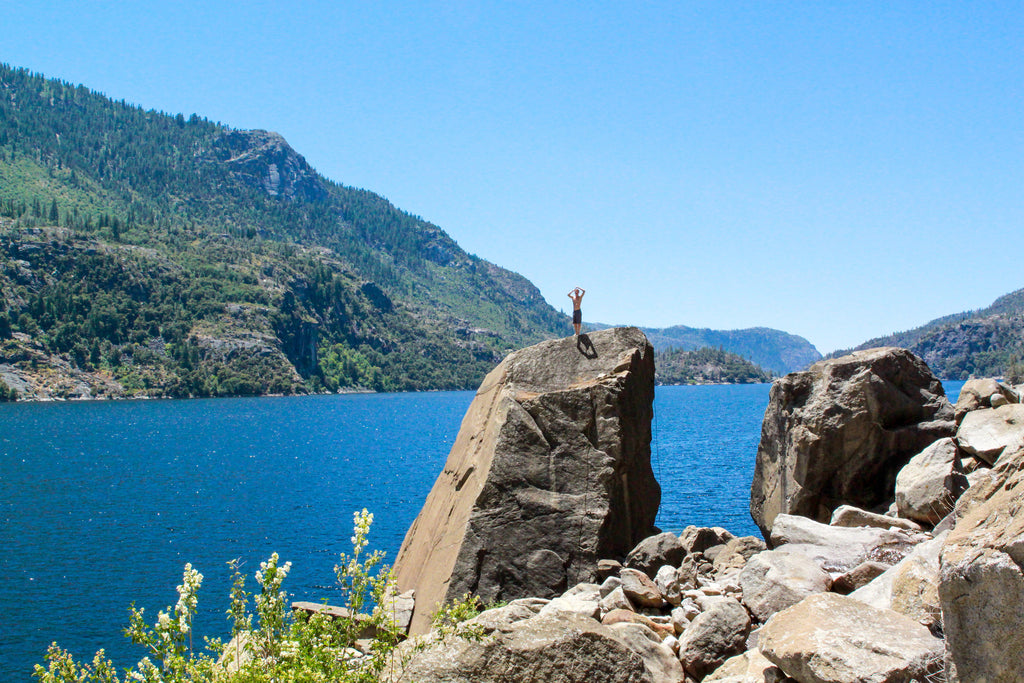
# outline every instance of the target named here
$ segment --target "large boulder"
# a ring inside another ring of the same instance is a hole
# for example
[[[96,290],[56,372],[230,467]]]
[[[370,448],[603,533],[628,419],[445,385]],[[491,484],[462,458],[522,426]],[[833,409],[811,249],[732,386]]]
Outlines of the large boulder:
[[[905,616],[892,611],[872,608],[849,597],[829,592],[809,597],[796,605],[778,613],[760,630],[758,644],[761,653],[789,676],[803,683],[827,683],[910,682],[941,672],[944,649],[942,640],[933,636],[926,627]]]
[[[396,661],[402,663],[395,669],[386,671],[383,680],[392,682],[413,681],[420,683],[504,683],[508,681],[527,683],[592,683],[597,680],[612,683],[674,683],[683,681],[682,668],[663,646],[630,637],[586,617],[570,613],[561,613],[556,616],[540,615],[501,626],[482,639],[453,636],[443,639],[435,637],[411,639],[397,650]]]
[[[972,411],[966,414],[957,431],[956,442],[962,450],[991,465],[1005,452],[1019,449],[1024,443],[1024,404],[1008,404],[994,409],[990,408]]]
[[[948,532],[942,532],[933,539],[921,543],[901,561],[888,569],[872,581],[852,592],[848,596],[878,609],[891,609],[914,619],[934,631],[941,630],[941,613],[938,594],[939,576],[939,556]]]
[[[806,371],[793,373],[773,383],[765,415],[752,485],[750,508],[753,519],[766,538],[776,516],[782,513],[803,515],[826,523],[835,508],[845,503],[869,510],[890,501],[897,473],[912,456],[937,439],[954,434],[953,410],[939,381],[919,358],[904,349],[888,347],[858,351],[844,357],[817,362]]]
[[[990,378],[968,380],[962,387],[954,408],[955,412],[955,419],[958,425],[968,412],[984,408],[995,407],[1001,403],[1019,403],[1019,398],[1015,391]],[[993,406],[993,398],[1000,397]]]
[[[900,561],[913,550],[915,546],[930,537],[922,533],[898,529],[885,529],[874,527],[842,527],[823,524],[800,516],[790,515],[777,515],[770,537],[772,547],[803,554],[815,560],[823,570],[832,573],[848,572],[865,561],[877,561],[892,565]]]
[[[511,354],[485,378],[467,412],[446,463],[402,545],[393,568],[401,591],[415,590],[416,601],[410,633],[424,633],[429,626],[430,615],[437,605],[470,591],[485,600],[507,600],[526,596],[553,597],[578,582],[595,580],[598,558],[622,557],[652,532],[661,494],[651,468],[650,449],[654,388],[653,348],[637,328],[618,328],[546,342]]]
[[[625,559],[625,566],[642,571],[653,577],[660,567],[667,565],[678,567],[687,553],[679,537],[671,532],[665,532],[644,539],[636,546]]]
[[[944,438],[935,442],[916,455],[902,468],[897,476],[895,490],[895,501],[899,515],[931,526],[935,525],[953,509],[956,500],[968,487],[968,480],[961,466],[958,449],[953,438]]]
[[[779,550],[765,551],[752,556],[737,578],[743,594],[743,602],[754,616],[762,623],[776,613],[797,603],[812,594],[828,591],[832,584],[831,576],[821,569],[817,562],[803,554],[790,552],[784,548]]]
[[[719,667],[729,658],[745,650],[746,639],[750,631],[751,622],[748,613],[738,601],[730,598],[721,598],[714,601],[691,622],[679,639],[679,658],[686,673],[699,680]]]
[[[833,515],[829,523],[830,526],[852,527],[866,526],[887,529],[894,527],[910,531],[921,531],[922,527],[911,520],[890,516],[863,510],[854,506],[846,505],[841,505],[833,511]]]
[[[987,487],[976,496],[947,537],[941,553],[939,595],[947,644],[960,681],[980,681],[1005,682],[1024,680],[1024,450],[1006,454],[996,463],[994,480],[1001,481],[1001,485]]]
[[[772,683],[781,682],[785,675],[769,660],[762,655],[758,649],[754,648],[731,658],[725,661],[720,667],[703,679],[703,683]]]

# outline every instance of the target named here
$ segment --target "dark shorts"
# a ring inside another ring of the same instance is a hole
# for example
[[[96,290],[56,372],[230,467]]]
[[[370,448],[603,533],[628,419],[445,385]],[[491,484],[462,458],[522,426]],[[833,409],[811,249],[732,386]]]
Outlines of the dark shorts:
[[[574,309],[573,314],[573,324],[581,324],[582,320],[582,314],[581,309]]]

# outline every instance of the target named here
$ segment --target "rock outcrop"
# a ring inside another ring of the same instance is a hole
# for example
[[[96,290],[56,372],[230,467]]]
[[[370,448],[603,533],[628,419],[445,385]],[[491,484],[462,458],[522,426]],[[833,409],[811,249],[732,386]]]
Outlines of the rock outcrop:
[[[909,459],[929,444],[954,433],[953,411],[939,381],[921,360],[904,349],[879,347],[816,363],[807,371],[790,374],[773,384],[762,428],[751,492],[751,516],[767,538],[777,514],[796,514],[827,523],[834,509],[844,503],[870,510],[891,500],[896,475]]]
[[[328,194],[320,178],[301,155],[294,151],[280,134],[261,130],[231,130],[221,134],[213,141],[208,157],[227,166],[234,177],[244,184],[274,197],[315,201],[324,199]]]
[[[661,493],[651,468],[650,451],[654,375],[653,350],[643,333],[634,328],[617,328],[543,343],[511,354],[485,378],[465,417],[444,468],[401,546],[394,568],[400,591],[415,590],[416,603],[410,633],[424,633],[437,605],[470,591],[485,600],[505,600],[528,596],[553,597],[575,583],[595,580],[598,558],[623,558],[637,543],[652,533]]]

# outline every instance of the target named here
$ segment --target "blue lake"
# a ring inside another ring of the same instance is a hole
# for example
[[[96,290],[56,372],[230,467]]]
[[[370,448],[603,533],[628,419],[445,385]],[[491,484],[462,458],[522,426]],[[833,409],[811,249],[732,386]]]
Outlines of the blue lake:
[[[351,550],[352,513],[365,507],[376,515],[369,543],[393,558],[443,464],[474,392],[443,392],[274,398],[26,404],[0,404],[0,569],[5,580],[0,595],[0,680],[26,681],[52,640],[85,660],[101,647],[121,667],[134,664],[144,653],[121,636],[133,600],[153,621],[157,611],[173,605],[186,561],[205,575],[196,627],[198,634],[224,636],[229,626],[224,616],[231,576],[227,561],[240,557],[250,590],[258,564],[275,550],[294,567],[284,586],[295,599],[318,601],[335,596],[333,568],[341,552]],[[652,465],[663,490],[658,526],[677,532],[689,524],[724,527],[738,535],[758,534],[748,514],[749,488],[769,385],[658,387],[656,394]]]

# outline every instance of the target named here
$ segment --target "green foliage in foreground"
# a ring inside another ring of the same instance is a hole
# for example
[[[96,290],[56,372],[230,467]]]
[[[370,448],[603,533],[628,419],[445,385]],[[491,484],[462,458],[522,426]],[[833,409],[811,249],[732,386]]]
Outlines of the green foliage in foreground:
[[[366,613],[369,604],[386,605],[395,588],[391,569],[383,564],[383,552],[364,553],[373,516],[365,510],[354,515],[353,554],[343,554],[335,570],[349,616],[336,618],[323,611],[312,614],[290,611],[282,585],[292,566],[274,554],[256,571],[257,593],[246,592],[244,576],[237,570],[237,562],[230,563],[235,572],[227,617],[232,625],[232,640],[226,645],[218,639],[204,638],[205,647],[197,650],[192,625],[203,575],[186,563],[176,605],[158,613],[155,623],[147,623],[143,609],[133,608],[125,636],[143,647],[147,654],[121,677],[102,649],[88,662],[80,662],[53,642],[46,656],[47,666],[35,665],[34,678],[44,683],[179,683],[205,681],[220,683],[345,682],[400,681],[403,663],[394,650],[405,636],[384,609],[376,608]],[[478,613],[476,601],[469,596],[438,610],[433,619],[442,639],[452,635],[479,639],[481,633],[460,624]],[[368,633],[374,634],[368,641],[361,640]]]
[[[769,382],[774,377],[771,373],[733,353],[719,348],[705,347],[691,351],[686,351],[673,348],[657,353],[655,358],[656,370],[656,381],[661,384],[672,385],[684,384],[739,383],[758,383]]]

